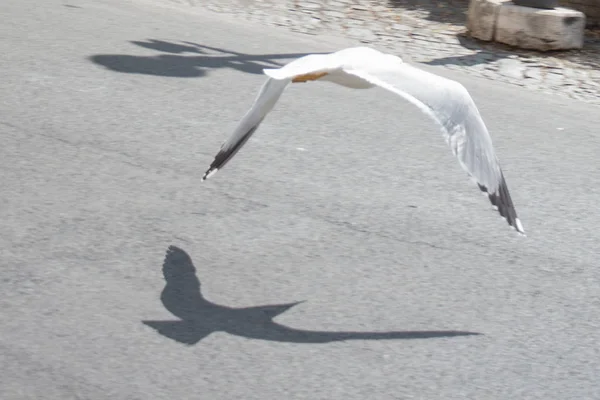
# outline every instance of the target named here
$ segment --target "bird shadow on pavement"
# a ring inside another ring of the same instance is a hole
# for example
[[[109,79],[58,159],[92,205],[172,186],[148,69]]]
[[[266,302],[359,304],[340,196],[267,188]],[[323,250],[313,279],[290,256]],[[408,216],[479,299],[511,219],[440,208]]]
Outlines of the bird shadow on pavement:
[[[166,284],[160,297],[165,308],[180,319],[172,321],[153,321],[145,320],[141,322],[154,329],[160,334],[183,344],[192,345],[197,343],[214,332],[226,332],[230,334],[251,339],[279,342],[312,344],[351,340],[419,339],[477,335],[480,333],[456,331],[397,331],[375,332],[331,331],[312,331],[293,328],[274,322],[274,318],[301,302],[238,308],[233,308],[211,302],[202,295],[200,282],[196,274],[196,269],[189,255],[183,250],[174,246],[169,246],[164,261],[162,269]]]
[[[173,77],[193,78],[205,76],[210,69],[229,68],[252,74],[262,74],[264,68],[278,68],[283,66],[275,60],[292,59],[306,55],[309,53],[268,54],[252,55],[186,41],[176,43],[152,39],[145,41],[132,41],[131,43],[141,47],[163,53],[149,56],[116,54],[99,54],[90,56],[89,60],[110,70],[118,72]]]

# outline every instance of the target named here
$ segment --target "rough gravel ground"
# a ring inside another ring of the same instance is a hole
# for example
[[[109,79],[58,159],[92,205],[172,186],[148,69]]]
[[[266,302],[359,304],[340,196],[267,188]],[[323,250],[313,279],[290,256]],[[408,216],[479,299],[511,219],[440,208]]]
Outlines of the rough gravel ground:
[[[553,94],[560,94],[590,102],[600,104],[600,31],[587,30],[585,47],[581,50],[544,53],[513,48],[501,44],[482,42],[469,37],[465,27],[468,1],[462,0],[435,1],[429,0],[392,0],[388,1],[348,0],[301,1],[293,0],[280,1],[272,0],[168,0],[220,13],[231,14],[243,19],[264,24],[281,26],[291,30],[313,35],[325,34],[337,34],[354,39],[359,43],[372,43],[398,53],[409,60],[435,65],[443,65],[449,68]]]

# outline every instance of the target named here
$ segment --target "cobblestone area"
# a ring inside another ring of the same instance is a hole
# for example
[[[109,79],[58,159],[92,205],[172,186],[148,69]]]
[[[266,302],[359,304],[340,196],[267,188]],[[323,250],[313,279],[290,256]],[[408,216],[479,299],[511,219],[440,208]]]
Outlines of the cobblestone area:
[[[244,0],[173,0],[205,8],[215,12],[231,14],[247,20],[266,24],[283,26],[295,31],[313,35],[324,33],[341,35],[354,39],[359,43],[374,43],[400,55],[406,54],[414,61],[434,65],[442,65],[448,68],[464,70],[477,75],[554,94],[559,93],[586,101],[600,104],[600,32],[587,31],[585,46],[583,50],[555,53],[542,53],[511,48],[500,44],[476,41],[468,36],[465,26],[468,0]]]

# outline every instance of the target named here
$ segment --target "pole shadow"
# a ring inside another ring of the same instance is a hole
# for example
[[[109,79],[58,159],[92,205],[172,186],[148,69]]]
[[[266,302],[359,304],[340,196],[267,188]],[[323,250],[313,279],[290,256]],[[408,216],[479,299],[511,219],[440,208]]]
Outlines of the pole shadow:
[[[119,54],[99,54],[88,57],[90,61],[112,71],[124,73],[142,74],[169,77],[191,78],[205,76],[210,69],[229,68],[252,74],[262,74],[264,68],[278,68],[283,66],[275,60],[293,59],[307,55],[308,53],[267,54],[252,55],[186,41],[177,43],[151,39],[146,41],[131,41],[132,44],[148,49],[162,53],[154,56],[143,56]]]
[[[278,342],[314,344],[353,340],[423,339],[475,335],[480,333],[457,331],[399,331],[377,332],[329,331],[312,331],[292,328],[272,321],[276,317],[301,302],[238,308],[233,308],[213,303],[202,295],[200,282],[196,274],[196,269],[189,255],[183,250],[175,246],[170,246],[167,251],[162,269],[166,284],[161,294],[160,298],[165,308],[181,320],[175,321],[157,321],[145,320],[141,322],[154,329],[160,334],[183,344],[194,345],[214,332],[224,332],[245,338]]]

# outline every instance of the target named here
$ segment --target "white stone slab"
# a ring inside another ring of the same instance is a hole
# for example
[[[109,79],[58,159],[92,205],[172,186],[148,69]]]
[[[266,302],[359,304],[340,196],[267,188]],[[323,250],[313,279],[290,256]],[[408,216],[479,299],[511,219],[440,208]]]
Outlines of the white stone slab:
[[[470,0],[467,18],[467,28],[471,36],[481,40],[498,42],[526,49],[534,49],[542,51],[576,49],[583,47],[584,31],[586,21],[584,13],[572,9],[559,7],[552,9],[541,9],[523,6],[519,6],[508,0]]]
[[[471,0],[469,5],[467,17],[467,28],[471,36],[481,40],[488,41],[494,40],[494,31],[498,13],[500,6],[510,0]]]
[[[511,3],[504,3],[499,9],[495,26],[494,39],[499,42],[522,48],[542,50],[543,51],[581,48],[583,44],[585,21],[585,15],[581,12],[566,8],[558,8],[547,10],[515,5]]]

